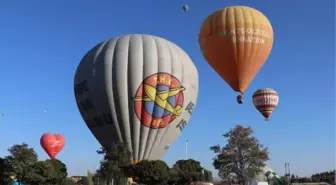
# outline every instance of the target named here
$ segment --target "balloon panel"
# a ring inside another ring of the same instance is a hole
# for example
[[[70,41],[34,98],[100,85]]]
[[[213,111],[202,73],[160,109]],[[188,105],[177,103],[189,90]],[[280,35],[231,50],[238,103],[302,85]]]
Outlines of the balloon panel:
[[[273,45],[273,29],[268,19],[260,12],[252,8],[241,6],[232,6],[217,11],[207,17],[207,18],[202,25],[199,34],[199,44],[205,58],[214,69],[231,87],[235,91],[244,93],[250,83],[254,78],[268,57]]]
[[[130,150],[133,155],[132,160],[136,161],[146,159],[161,159],[169,147],[178,137],[191,116],[192,110],[195,107],[198,93],[198,71],[187,54],[175,44],[162,38],[148,35],[125,35],[120,37],[105,41],[95,47],[84,56],[79,65],[75,77],[75,93],[77,104],[82,116],[90,130],[101,144],[107,148],[118,142],[127,142]]]

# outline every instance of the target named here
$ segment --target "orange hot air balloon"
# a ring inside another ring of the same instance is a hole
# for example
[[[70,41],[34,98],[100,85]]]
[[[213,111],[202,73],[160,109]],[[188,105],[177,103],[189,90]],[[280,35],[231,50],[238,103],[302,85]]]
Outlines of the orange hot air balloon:
[[[63,136],[59,134],[55,134],[48,133],[44,134],[43,134],[40,140],[40,143],[42,147],[51,159],[54,159],[58,153],[62,150],[65,144],[65,140]]]
[[[205,58],[218,74],[230,85],[233,90],[242,94],[245,92],[250,83],[254,78],[267,59],[271,51],[273,43],[273,29],[268,19],[260,12],[252,8],[244,6],[232,6],[217,11],[207,17],[207,18],[202,25],[199,34],[199,44]]]

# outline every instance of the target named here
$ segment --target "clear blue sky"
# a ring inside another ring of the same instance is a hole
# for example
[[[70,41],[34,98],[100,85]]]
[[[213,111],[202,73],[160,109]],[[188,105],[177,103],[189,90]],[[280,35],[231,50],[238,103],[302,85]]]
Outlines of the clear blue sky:
[[[213,155],[208,148],[215,144],[226,144],[222,135],[237,124],[251,126],[262,143],[269,147],[270,157],[269,166],[280,174],[284,174],[284,162],[290,162],[292,172],[301,175],[309,175],[314,172],[333,169],[335,164],[335,1],[327,0],[322,2],[297,0],[271,1],[262,0],[250,1],[234,0],[230,1],[218,0],[205,1],[193,0],[141,0],[89,1],[85,0],[57,1],[4,1],[0,3],[0,74],[1,82],[0,111],[6,114],[0,121],[1,129],[0,156],[7,155],[7,148],[14,144],[25,142],[36,149],[40,159],[47,159],[46,155],[39,145],[40,136],[46,132],[57,132],[65,135],[67,144],[65,148],[58,156],[68,167],[69,175],[83,175],[87,169],[96,170],[100,157],[95,152],[99,145],[84,123],[76,107],[73,90],[73,82],[75,70],[82,56],[97,43],[114,36],[129,33],[143,33],[157,35],[172,41],[183,48],[192,58],[199,71],[200,81],[200,90],[198,104],[191,120],[181,136],[168,152],[164,159],[170,164],[184,156],[184,140],[189,139],[189,157],[202,161],[205,167],[213,169],[211,164]],[[236,95],[205,61],[198,46],[198,33],[200,25],[207,15],[216,10],[229,5],[246,5],[259,9],[269,18],[274,28],[275,37],[273,50],[267,62],[246,92],[244,105],[236,105]],[[265,124],[262,117],[253,107],[251,97],[254,90],[264,87],[272,87],[279,92],[280,102],[269,123]],[[182,10],[182,4],[189,4],[190,10],[185,14]]]

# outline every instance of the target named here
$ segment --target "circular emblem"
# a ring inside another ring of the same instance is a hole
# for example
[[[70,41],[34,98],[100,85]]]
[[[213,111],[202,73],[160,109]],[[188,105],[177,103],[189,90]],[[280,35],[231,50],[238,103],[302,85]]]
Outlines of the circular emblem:
[[[150,76],[143,80],[138,89],[133,100],[136,115],[140,121],[142,125],[152,128],[164,128],[168,126],[174,119],[182,113],[183,109],[184,96],[183,92],[185,89],[177,78],[167,73],[158,73]]]

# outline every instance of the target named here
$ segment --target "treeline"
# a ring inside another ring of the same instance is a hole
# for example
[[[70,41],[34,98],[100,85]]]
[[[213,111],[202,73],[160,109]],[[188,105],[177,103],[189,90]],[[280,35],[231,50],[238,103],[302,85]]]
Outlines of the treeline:
[[[313,174],[311,177],[300,177],[296,175],[292,174],[290,179],[291,183],[303,183],[320,182],[325,182],[331,184],[335,184],[335,175],[336,171],[335,170],[333,171],[328,171],[320,173]]]
[[[131,154],[128,149],[127,144],[119,143],[113,148],[108,153],[106,147],[96,152],[103,155],[103,159],[101,162],[100,168],[97,171],[95,177],[95,181],[100,181],[100,179],[104,179],[104,181],[110,182],[113,180],[113,185],[121,185],[126,184],[128,178],[131,177],[135,182],[139,184],[154,185],[171,185],[175,184],[184,185],[188,185],[192,182],[199,181],[212,181],[212,173],[201,166],[200,162],[192,159],[184,160],[180,160],[175,163],[171,168],[163,161],[159,160],[151,160],[153,161],[144,160],[136,164],[132,164],[129,159]]]
[[[100,163],[100,167],[94,174],[89,172],[86,177],[82,177],[79,181],[76,182],[67,177],[67,166],[59,160],[55,159],[39,161],[38,156],[34,149],[24,143],[15,145],[8,149],[9,155],[0,159],[0,185],[13,185],[14,181],[22,185],[82,185],[109,184],[112,180],[114,185],[126,185],[131,176],[135,182],[140,184],[153,185],[170,185],[174,184],[185,185],[195,181],[212,181],[212,173],[201,166],[200,162],[192,159],[186,160],[178,160],[170,169],[164,161],[158,160],[151,161],[145,160],[133,165],[130,160],[130,153],[126,144],[121,143],[116,145],[110,152],[103,148],[96,152],[103,155],[103,159]]]
[[[65,164],[60,161],[56,159],[42,161],[38,161],[38,157],[36,152],[26,144],[24,143],[19,145],[15,145],[8,149],[10,155],[0,158],[0,185],[11,185],[15,182],[18,182],[20,184],[39,185],[54,184],[62,184],[66,182],[67,173],[67,169]]]

